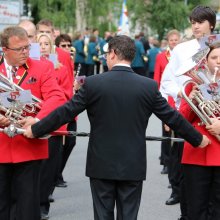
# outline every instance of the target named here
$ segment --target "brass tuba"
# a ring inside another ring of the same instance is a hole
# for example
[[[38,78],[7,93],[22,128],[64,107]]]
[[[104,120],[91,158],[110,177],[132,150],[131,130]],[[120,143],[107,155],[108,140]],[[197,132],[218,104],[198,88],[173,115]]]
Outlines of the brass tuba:
[[[14,96],[19,96],[17,95],[27,90],[24,90],[19,86],[11,81],[1,73],[0,74],[0,115],[9,118],[11,122],[17,125],[19,125],[17,121],[22,119],[26,117],[31,114],[35,115],[40,111],[42,102],[40,99],[34,96],[30,93],[31,99],[31,101],[27,103],[22,103],[18,100],[13,100],[15,99],[10,100],[12,105],[8,106],[7,106],[3,104],[3,97],[2,95],[7,93],[7,92]],[[8,96],[7,99],[9,99]]]
[[[178,69],[176,74],[177,76],[184,75],[189,76],[191,79],[185,82],[182,87],[181,90],[182,95],[191,108],[197,115],[201,121],[201,125],[212,125],[212,118],[219,118],[220,114],[220,94],[213,95],[211,99],[206,99],[201,89],[199,89],[192,101],[186,94],[185,90],[188,85],[192,83],[200,88],[202,85],[206,85],[217,84],[215,80],[216,75],[219,70],[217,67],[212,78],[207,63],[206,57],[211,48],[207,47],[197,52],[193,57],[188,60]],[[220,141],[220,135],[216,135],[217,140]]]

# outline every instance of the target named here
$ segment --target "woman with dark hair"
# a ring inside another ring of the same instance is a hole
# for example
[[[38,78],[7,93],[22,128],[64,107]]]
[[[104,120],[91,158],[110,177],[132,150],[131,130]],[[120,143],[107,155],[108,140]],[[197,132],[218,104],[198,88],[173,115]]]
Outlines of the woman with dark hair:
[[[75,56],[75,49],[72,45],[72,41],[71,37],[67,34],[60,34],[60,35],[56,37],[55,42],[55,44],[56,46],[61,48],[67,52],[69,52],[71,56],[71,58],[74,62]]]

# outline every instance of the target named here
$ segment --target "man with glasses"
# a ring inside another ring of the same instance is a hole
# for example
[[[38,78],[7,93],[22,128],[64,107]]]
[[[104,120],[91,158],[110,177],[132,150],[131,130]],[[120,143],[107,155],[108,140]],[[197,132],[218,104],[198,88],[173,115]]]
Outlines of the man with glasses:
[[[39,190],[39,176],[41,160],[48,158],[48,141],[46,140],[35,139],[31,140],[24,138],[21,134],[11,138],[4,133],[0,133],[0,219],[5,220],[11,219],[10,212],[10,208],[14,199],[16,202],[16,207],[15,216],[16,220],[40,220]],[[0,63],[0,72],[6,77],[10,79],[11,83],[16,84],[25,90],[30,90],[32,94],[43,101],[41,106],[35,118],[29,118],[30,121],[34,121],[45,116],[52,110],[65,102],[65,98],[55,78],[52,74],[49,64],[29,58],[29,53],[30,47],[27,33],[22,27],[9,27],[4,29],[1,35],[1,44],[4,54],[1,58]],[[3,128],[7,127],[11,122],[3,113],[0,117],[0,127]]]
[[[24,135],[28,137],[39,137],[54,130],[61,125],[71,121],[73,117],[77,115],[86,109],[88,114],[91,126],[90,138],[88,148],[86,174],[90,179],[90,184],[92,193],[94,208],[94,220],[104,220],[115,219],[114,214],[115,203],[117,207],[117,220],[136,220],[141,200],[142,188],[143,181],[146,177],[146,147],[145,134],[149,118],[153,113],[174,130],[180,133],[183,138],[184,138],[195,146],[204,147],[210,143],[207,137],[200,134],[176,111],[169,106],[158,90],[157,83],[150,79],[134,73],[130,66],[135,54],[135,46],[134,41],[127,36],[116,36],[110,40],[104,50],[107,52],[107,63],[109,71],[102,74],[86,77],[85,82],[74,97],[67,103],[36,124],[28,127]]]

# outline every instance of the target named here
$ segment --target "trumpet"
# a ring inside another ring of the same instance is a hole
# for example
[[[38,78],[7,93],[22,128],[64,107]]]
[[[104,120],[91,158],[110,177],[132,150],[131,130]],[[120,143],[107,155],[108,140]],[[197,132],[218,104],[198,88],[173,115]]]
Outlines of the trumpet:
[[[19,86],[16,84],[12,82],[6,77],[2,74],[0,72],[0,115],[1,115],[8,118],[12,123],[14,123],[19,126],[18,122],[17,121],[25,118],[28,114],[32,114],[35,115],[39,112],[41,108],[42,100],[34,96],[29,92],[31,91],[24,90]],[[17,99],[21,94],[21,93],[29,95],[31,98],[30,102],[26,103],[21,102],[21,100]],[[10,105],[6,104],[4,100],[7,100]],[[3,94],[6,94],[6,97],[3,96]]]
[[[188,69],[187,71],[181,74],[181,71],[178,72],[178,75],[185,75],[190,77],[191,79],[185,82],[182,87],[181,89],[182,97],[184,98],[191,108],[197,115],[200,119],[201,121],[200,125],[211,125],[212,123],[212,118],[219,118],[220,114],[220,94],[218,94],[218,92],[212,94],[211,99],[204,98],[204,94],[202,90],[201,89],[205,84],[205,88],[208,88],[212,86],[219,86],[216,82],[216,77],[217,73],[219,70],[219,68],[215,68],[215,71],[212,78],[211,76],[211,72],[207,64],[206,56],[209,52],[209,48],[205,48],[206,51],[198,52],[201,54],[196,54],[197,59],[195,61],[195,57],[190,59],[192,60],[188,62],[187,60],[188,64],[191,62],[191,65],[188,65]],[[197,86],[199,89],[193,99],[193,102],[188,96],[185,92],[186,88],[189,84],[193,84]],[[216,135],[217,140],[220,141],[220,135]],[[183,68],[187,69],[187,65]]]

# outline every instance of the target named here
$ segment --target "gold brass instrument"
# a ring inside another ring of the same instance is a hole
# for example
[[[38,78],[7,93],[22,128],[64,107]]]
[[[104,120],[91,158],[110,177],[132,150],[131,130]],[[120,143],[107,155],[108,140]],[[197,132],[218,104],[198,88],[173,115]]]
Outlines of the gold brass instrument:
[[[209,100],[205,99],[200,89],[199,89],[192,101],[187,95],[185,91],[185,90],[187,86],[188,85],[192,83],[197,86],[199,87],[200,85],[207,84],[205,85],[217,84],[215,81],[216,75],[219,70],[218,68],[215,68],[215,72],[213,76],[214,77],[211,77],[211,73],[209,69],[207,64],[206,57],[210,49],[207,47],[196,54],[189,60],[184,64],[185,66],[177,70],[177,75],[184,75],[188,76],[192,79],[187,81],[183,84],[183,85],[181,90],[183,98],[184,98],[191,108],[197,115],[200,119],[202,123],[201,124],[207,125],[211,125],[212,123],[212,118],[219,118],[220,116],[220,97],[218,93],[216,97],[213,96],[211,100]],[[216,139],[220,141],[220,135],[216,135]],[[182,72],[183,69],[187,70],[186,72]]]
[[[12,106],[8,107],[5,107],[2,102],[1,97],[0,98],[0,115],[1,115],[8,118],[13,123],[18,125],[17,121],[24,118],[29,114],[33,114],[36,115],[40,110],[42,101],[38,98],[32,95],[31,96],[32,101],[30,103],[24,104],[18,102],[20,101],[17,101],[13,102]],[[21,87],[16,84],[12,83],[9,79],[2,74],[0,72],[0,94],[2,93],[9,92],[13,95],[18,95],[20,91],[21,92],[24,91]]]

